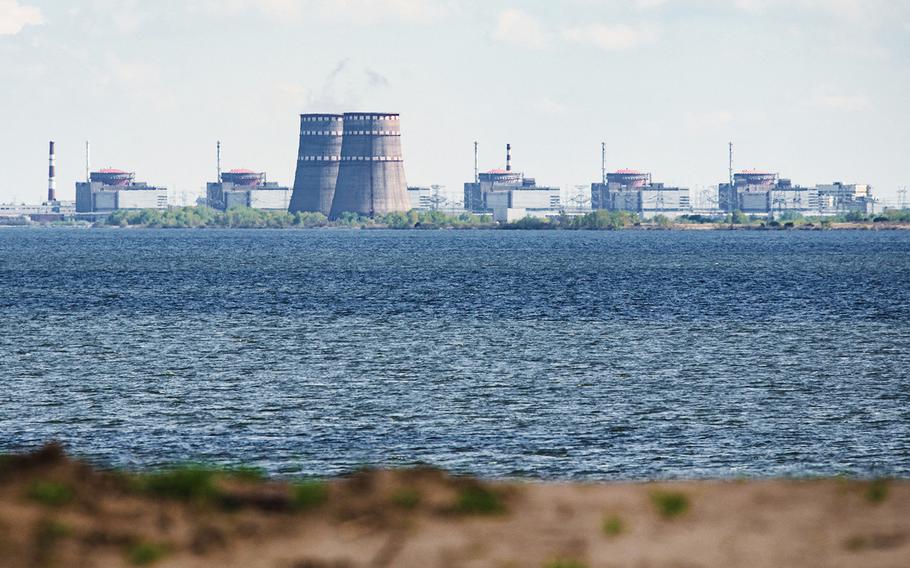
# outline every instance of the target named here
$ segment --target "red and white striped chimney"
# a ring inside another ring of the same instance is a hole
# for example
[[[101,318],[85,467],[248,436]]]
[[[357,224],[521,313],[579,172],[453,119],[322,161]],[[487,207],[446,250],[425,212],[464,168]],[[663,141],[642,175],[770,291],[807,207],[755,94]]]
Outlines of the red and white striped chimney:
[[[49,159],[48,182],[47,201],[52,202],[56,201],[55,190],[55,147],[54,141],[49,141]]]
[[[511,145],[507,143],[506,150],[506,171],[511,171]]]

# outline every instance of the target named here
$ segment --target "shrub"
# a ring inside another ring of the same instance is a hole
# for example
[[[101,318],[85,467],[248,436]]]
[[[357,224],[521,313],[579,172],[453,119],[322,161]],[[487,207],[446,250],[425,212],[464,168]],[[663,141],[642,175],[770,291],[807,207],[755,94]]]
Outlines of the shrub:
[[[392,497],[392,502],[397,506],[406,509],[413,509],[417,507],[421,500],[421,496],[419,492],[413,489],[407,488],[402,488],[395,492]]]
[[[604,519],[602,526],[602,529],[605,534],[609,536],[616,536],[622,533],[625,529],[624,524],[618,516],[614,515]]]
[[[201,502],[212,500],[218,496],[218,491],[214,481],[217,471],[208,468],[192,465],[188,465],[149,475],[140,481],[141,489],[156,496],[186,501],[197,501]]]
[[[658,511],[664,518],[671,519],[682,515],[688,510],[690,505],[688,497],[684,494],[679,492],[665,491],[656,491],[651,494],[651,499]]]
[[[559,559],[549,563],[545,565],[545,568],[585,568],[585,564],[578,561],[566,559]]]
[[[64,505],[70,502],[74,496],[74,492],[72,488],[67,485],[61,483],[50,481],[35,481],[30,486],[27,494],[29,498],[41,504],[56,507]]]
[[[127,557],[130,563],[137,566],[145,566],[153,564],[163,558],[167,552],[167,548],[162,545],[143,541],[131,545],[127,550]]]
[[[883,502],[887,498],[888,492],[888,485],[886,480],[882,479],[876,479],[871,481],[866,490],[865,495],[866,499],[870,502],[876,504]]]
[[[316,508],[326,502],[328,498],[328,487],[325,482],[316,480],[298,482],[292,489],[292,503],[294,507],[299,510],[304,510]]]
[[[459,513],[468,514],[498,514],[504,512],[505,508],[499,496],[491,490],[478,485],[472,485],[462,489],[459,494],[456,509]]]

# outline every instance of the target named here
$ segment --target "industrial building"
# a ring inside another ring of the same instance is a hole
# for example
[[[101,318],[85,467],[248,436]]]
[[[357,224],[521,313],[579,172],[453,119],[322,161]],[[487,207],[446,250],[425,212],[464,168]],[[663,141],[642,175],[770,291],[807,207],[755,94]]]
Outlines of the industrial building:
[[[523,173],[512,170],[511,159],[511,145],[507,143],[505,169],[497,169],[475,173],[475,182],[464,183],[464,205],[465,209],[476,214],[492,214],[495,221],[510,222],[526,217],[547,217],[559,214],[561,207],[560,189],[556,187],[545,187],[537,186],[535,178],[525,177]]]
[[[328,216],[331,212],[338,177],[343,139],[343,115],[331,114],[301,114],[300,119],[300,132],[297,164],[293,191],[289,211],[294,212],[302,211],[320,212]]]
[[[75,213],[75,203],[71,201],[61,201],[56,199],[51,202],[46,202],[39,205],[17,204],[8,203],[6,204],[0,204],[0,220],[20,219],[26,223],[30,222],[47,223],[72,219]]]
[[[76,213],[107,213],[122,209],[166,209],[168,205],[168,193],[167,188],[148,185],[146,182],[135,182],[135,173],[110,168],[90,173],[89,182],[76,182]]]
[[[343,132],[340,161],[337,180],[329,218],[338,218],[342,213],[351,212],[372,217],[393,212],[405,212],[410,208],[402,158],[400,120],[399,114],[390,113],[344,113],[343,118]]]
[[[433,210],[437,210],[445,200],[439,195],[438,186],[434,188],[428,187],[408,187],[407,191],[409,200],[410,210],[428,211]]]
[[[623,211],[634,212],[644,219],[651,218],[658,215],[674,218],[691,212],[689,188],[669,187],[661,183],[652,183],[651,174],[628,169],[622,169],[611,173],[606,173],[603,182],[591,184],[591,208],[595,210]]]
[[[875,199],[872,193],[872,186],[865,184],[845,184],[841,182],[835,182],[831,184],[816,184],[819,202],[819,213],[824,214],[839,214],[851,212],[857,212],[865,214],[873,214],[875,210]]]
[[[24,223],[34,222],[45,223],[61,221],[73,218],[75,211],[75,203],[71,201],[61,201],[56,198],[55,141],[49,141],[49,154],[47,200],[39,205],[17,204],[0,204],[0,219],[5,225],[12,221],[18,221]]]
[[[788,212],[811,215],[819,213],[820,205],[818,189],[793,185],[790,179],[782,178],[776,173],[754,170],[746,170],[733,175],[733,183],[720,184],[718,191],[718,203],[721,210],[726,212],[739,211],[750,215],[774,217]]]
[[[225,210],[237,207],[246,207],[256,209],[288,211],[292,193],[290,188],[281,186],[276,182],[268,182],[265,172],[256,172],[246,169],[234,169],[220,174],[220,182],[207,184],[206,198],[209,206],[216,209]]]
[[[401,148],[400,115],[393,113],[346,113],[342,115],[326,114],[302,114],[294,189],[289,208],[290,212],[303,211],[321,212],[334,219],[347,212],[371,216],[395,212],[406,212],[410,207]]]

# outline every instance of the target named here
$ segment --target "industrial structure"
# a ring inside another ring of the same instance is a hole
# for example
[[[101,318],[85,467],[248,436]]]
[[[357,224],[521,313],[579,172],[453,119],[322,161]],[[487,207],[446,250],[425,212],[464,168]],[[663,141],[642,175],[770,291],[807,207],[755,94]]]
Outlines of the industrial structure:
[[[330,215],[338,177],[343,139],[343,116],[335,114],[302,114],[300,118],[300,132],[297,164],[293,192],[289,208],[291,212],[303,211],[320,212],[326,215]]]
[[[48,180],[47,202],[52,203],[56,201],[56,186],[55,163],[55,145],[54,141],[49,141],[49,157]]]
[[[774,217],[788,212],[802,214],[818,214],[820,207],[818,189],[793,185],[791,180],[779,177],[777,173],[755,170],[746,170],[733,174],[733,183],[720,184],[718,190],[718,205],[723,212],[739,211],[749,215]]]
[[[135,173],[111,168],[90,173],[89,181],[76,183],[76,213],[108,213],[121,209],[166,209],[168,205],[168,188],[148,185],[144,182],[135,182]]]
[[[464,184],[464,206],[466,210],[478,214],[492,214],[495,220],[501,222],[509,222],[526,217],[545,217],[558,215],[561,210],[560,188],[556,187],[539,187],[534,178],[525,177],[523,173],[512,170],[511,157],[511,144],[506,144],[506,160],[505,169],[495,169],[480,173],[476,169],[477,144],[475,141],[475,181]]]
[[[591,184],[591,208],[595,210],[623,211],[634,212],[644,219],[651,218],[658,215],[674,218],[691,212],[689,188],[669,187],[661,183],[652,182],[651,174],[628,169],[623,169],[607,174],[604,166],[602,170],[603,182]]]
[[[872,193],[872,187],[867,184],[845,184],[841,182],[835,182],[831,184],[820,184],[816,185],[819,203],[819,213],[824,214],[839,214],[853,212],[857,212],[865,214],[875,214],[875,199]]]
[[[219,182],[207,184],[206,198],[208,206],[220,210],[225,210],[237,207],[246,207],[255,209],[287,211],[291,200],[291,189],[274,182],[268,182],[265,172],[256,172],[246,169],[234,169],[227,172],[221,173]]]
[[[329,217],[337,218],[346,211],[372,217],[392,212],[405,212],[410,209],[401,148],[400,116],[393,113],[344,113],[343,118],[343,130],[341,154],[336,185]]]

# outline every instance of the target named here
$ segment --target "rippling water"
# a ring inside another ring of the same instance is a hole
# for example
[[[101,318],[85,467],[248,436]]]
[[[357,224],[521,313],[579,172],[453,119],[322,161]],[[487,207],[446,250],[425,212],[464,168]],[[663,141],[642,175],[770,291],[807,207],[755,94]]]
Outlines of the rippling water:
[[[426,462],[464,473],[556,479],[618,479],[835,474],[910,476],[910,232],[785,232],[225,231],[0,229],[0,451],[27,449],[49,439],[61,439],[74,452],[109,465],[136,467],[188,460],[260,466],[278,475],[333,474],[361,465]]]

